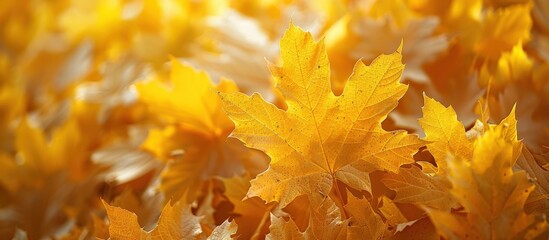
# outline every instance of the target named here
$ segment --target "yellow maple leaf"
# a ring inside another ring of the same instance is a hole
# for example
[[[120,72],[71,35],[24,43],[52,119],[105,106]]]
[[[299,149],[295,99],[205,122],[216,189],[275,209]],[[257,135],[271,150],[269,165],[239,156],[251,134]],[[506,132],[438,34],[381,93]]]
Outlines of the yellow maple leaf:
[[[421,171],[418,167],[413,166],[409,168],[401,168],[399,174],[387,174],[381,181],[388,187],[396,191],[396,196],[393,201],[403,203],[418,204],[435,208],[449,210],[456,202],[448,191],[451,187],[450,183],[440,176],[429,176]]]
[[[309,215],[309,224],[304,234],[306,239],[345,239],[347,234],[348,228],[349,220],[344,220],[341,216],[341,212],[337,206],[333,201],[329,200],[325,200],[318,208],[311,207]]]
[[[419,119],[419,123],[423,128],[426,135],[425,140],[429,141],[427,148],[433,156],[438,167],[433,166],[430,162],[420,161],[416,162],[422,167],[423,171],[414,165],[409,168],[402,168],[398,174],[388,173],[384,175],[382,182],[389,188],[396,191],[396,195],[392,201],[403,203],[415,204],[443,210],[449,210],[456,205],[456,201],[449,192],[451,186],[450,182],[446,179],[448,168],[446,161],[447,157],[458,156],[465,159],[469,159],[472,155],[473,143],[467,138],[465,130],[462,123],[457,120],[457,115],[451,106],[447,108],[435,100],[423,94],[424,101],[423,114],[423,118]]]
[[[143,146],[147,150],[154,153],[163,160],[172,160],[162,174],[160,188],[170,197],[178,199],[182,196],[189,202],[193,201],[203,182],[215,176],[230,177],[239,174],[243,174],[246,170],[261,169],[264,162],[261,156],[246,148],[242,143],[235,139],[226,139],[235,126],[223,111],[221,102],[216,94],[215,90],[225,92],[236,91],[236,86],[231,81],[222,81],[219,85],[214,86],[205,72],[198,71],[188,66],[184,66],[176,60],[172,59],[172,70],[168,82],[164,82],[162,78],[156,78],[151,81],[136,85],[140,98],[149,108],[150,113],[160,124],[163,128],[151,130]],[[174,152],[183,152],[182,157],[174,159]]]
[[[423,118],[418,120],[426,135],[425,141],[426,140],[431,142],[427,144],[427,148],[434,158],[438,166],[438,173],[442,174],[447,171],[446,160],[447,155],[450,154],[460,158],[469,159],[471,158],[473,143],[467,139],[465,129],[462,123],[457,120],[457,116],[454,110],[451,106],[447,108],[435,100],[429,97],[424,94]]]
[[[277,217],[271,214],[271,221],[270,232],[265,239],[270,240],[282,239],[285,240],[291,240],[304,239],[303,235],[300,231],[296,224],[291,218],[287,222],[281,217]]]
[[[528,144],[521,144],[522,140],[518,142],[518,128],[517,121],[515,118],[516,105],[511,109],[511,113],[497,125],[489,124],[489,129],[492,131],[501,131],[504,139],[513,143],[513,159],[517,159],[514,166],[524,171],[528,174],[530,179],[536,186],[533,192],[530,193],[524,205],[524,210],[528,213],[539,212],[543,212],[547,213],[549,207],[549,203],[547,203],[549,187],[548,180],[547,170],[545,166],[541,166],[540,164],[527,145]]]
[[[172,69],[169,76],[169,80],[165,82],[161,77],[156,77],[149,81],[142,83],[136,85],[140,99],[149,106],[149,110],[153,115],[158,116],[164,123],[175,123],[183,125],[191,131],[194,131],[204,135],[212,137],[221,134],[225,131],[230,131],[233,125],[229,119],[225,115],[221,109],[221,104],[217,99],[213,90],[214,86],[205,72],[195,70],[191,67],[182,64],[172,57],[171,64]],[[234,91],[237,89],[233,82],[225,81],[217,87],[219,91]]]
[[[146,231],[141,228],[136,214],[124,209],[110,205],[103,200],[103,204],[107,212],[110,223],[109,228],[110,239],[116,240],[145,239],[200,239],[202,232],[200,224],[200,217],[194,216],[191,212],[190,206],[179,201],[173,204],[169,203],[164,207],[158,221],[158,225],[152,231]]]
[[[370,204],[367,199],[360,199],[356,197],[355,198],[352,194],[348,194],[348,204],[344,207],[351,215],[351,219],[349,224],[348,235],[348,239],[381,239],[385,233],[386,227],[386,223],[382,219],[372,208]]]
[[[277,88],[284,96],[288,109],[284,111],[265,101],[257,93],[250,97],[240,93],[220,94],[229,117],[235,122],[236,127],[232,135],[241,140],[249,147],[261,150],[271,157],[271,162],[268,170],[260,174],[253,181],[247,196],[258,196],[268,202],[277,201],[284,207],[298,196],[308,194],[314,202],[327,196],[333,184],[338,180],[353,188],[370,191],[370,186],[368,173],[376,169],[397,172],[400,165],[413,162],[412,156],[423,143],[414,135],[409,135],[404,131],[386,132],[380,125],[390,111],[396,107],[399,99],[407,91],[407,86],[399,82],[404,66],[401,62],[401,48],[391,55],[381,55],[368,67],[359,60],[341,96],[335,96],[331,90],[329,63],[323,41],[315,42],[310,34],[305,32],[291,24],[281,41],[283,67],[270,66],[276,81]]]
[[[540,233],[546,228],[543,218],[539,218],[534,214],[528,215],[523,211],[524,205],[534,186],[528,179],[525,171],[514,171],[512,168],[520,153],[523,144],[516,139],[516,120],[514,120],[514,110],[510,115],[499,124],[490,126],[485,133],[476,140],[472,158],[468,160],[454,156],[448,158],[448,172],[452,187],[450,192],[454,197],[465,209],[466,216],[446,212],[432,209],[427,210],[439,232],[445,237],[451,239],[457,239],[470,237],[484,239],[530,238]]]

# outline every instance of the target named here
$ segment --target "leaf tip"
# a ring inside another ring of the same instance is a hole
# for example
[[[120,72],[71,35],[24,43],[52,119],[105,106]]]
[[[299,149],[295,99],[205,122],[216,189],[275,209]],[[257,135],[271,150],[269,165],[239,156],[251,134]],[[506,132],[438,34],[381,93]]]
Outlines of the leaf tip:
[[[100,198],[100,200],[104,206],[108,205],[108,203],[102,198]]]
[[[512,109],[511,110],[510,115],[515,116],[516,106],[517,106],[517,102],[516,101],[513,105]]]
[[[428,102],[433,101],[433,98],[429,97],[425,92],[424,90],[422,93],[424,102],[424,106],[422,107],[426,107],[425,106]]]
[[[397,48],[396,52],[400,54],[402,54],[403,47],[403,43],[404,41],[402,38],[401,41],[398,48]]]

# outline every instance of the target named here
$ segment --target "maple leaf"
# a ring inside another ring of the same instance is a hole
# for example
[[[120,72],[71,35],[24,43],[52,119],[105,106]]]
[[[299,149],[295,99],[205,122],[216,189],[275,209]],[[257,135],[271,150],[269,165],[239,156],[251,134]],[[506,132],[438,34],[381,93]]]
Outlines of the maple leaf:
[[[355,198],[352,194],[348,194],[348,202],[346,206],[345,204],[345,209],[351,214],[351,218],[348,231],[349,231],[348,235],[349,239],[359,239],[363,238],[368,239],[381,239],[383,236],[387,227],[381,217],[375,212],[373,210],[369,202],[365,199],[360,199],[356,197]]]
[[[548,180],[547,170],[540,166],[532,153],[527,146],[521,145],[517,139],[518,137],[518,129],[517,121],[515,118],[515,110],[516,106],[513,106],[509,115],[501,121],[500,125],[489,125],[489,129],[502,131],[503,138],[508,141],[512,142],[514,145],[514,159],[518,158],[515,166],[527,173],[536,186],[533,192],[530,193],[524,207],[525,211],[529,213],[534,212],[546,212],[548,207],[547,200],[549,191],[547,188],[549,187]],[[516,155],[520,152],[520,156]]]
[[[438,173],[442,174],[447,171],[446,160],[447,155],[450,154],[465,159],[471,159],[473,143],[468,140],[465,133],[466,133],[462,123],[457,120],[457,115],[451,106],[446,108],[440,103],[424,94],[423,118],[418,120],[426,135],[425,141],[426,140],[431,142],[427,144],[427,148],[434,158],[438,166]]]
[[[151,130],[147,139],[143,144],[143,148],[154,153],[163,160],[172,160],[162,173],[160,189],[170,197],[178,199],[182,196],[189,202],[193,201],[203,182],[215,176],[228,177],[243,173],[247,170],[252,171],[257,168],[263,169],[264,159],[261,155],[253,152],[236,139],[226,139],[234,126],[223,110],[219,99],[213,89],[224,92],[236,91],[236,86],[231,81],[222,81],[218,86],[214,86],[205,72],[197,71],[188,66],[184,66],[176,60],[172,58],[172,69],[170,77],[170,85],[157,78],[151,81],[136,85],[141,99],[149,108],[149,109],[163,128]],[[178,158],[173,158],[174,153],[182,150],[185,152]]]
[[[472,149],[473,143],[467,139],[465,130],[462,124],[457,120],[457,116],[452,107],[445,108],[443,105],[423,94],[424,99],[423,118],[419,120],[420,125],[423,126],[427,142],[427,148],[434,157],[437,164],[438,168],[428,162],[420,161],[416,162],[424,169],[422,171],[415,165],[405,168],[402,166],[398,174],[392,173],[384,173],[382,180],[383,184],[396,192],[396,196],[391,200],[397,203],[403,203],[414,204],[442,210],[449,210],[457,205],[454,198],[449,192],[451,188],[451,184],[446,178],[446,174],[448,167],[445,160],[449,156],[455,156],[470,157],[472,154]],[[384,207],[389,215],[396,215],[400,212]],[[385,211],[382,207],[381,212]],[[393,222],[394,223],[404,223],[402,222]]]
[[[304,239],[303,235],[295,223],[291,218],[287,222],[281,217],[277,217],[271,214],[271,220],[270,233],[266,237],[267,240],[284,239],[282,240]]]
[[[490,126],[484,134],[476,140],[472,159],[468,160],[457,157],[448,157],[448,173],[452,186],[451,193],[464,208],[467,214],[466,216],[459,215],[432,209],[426,209],[439,231],[446,238],[454,239],[471,237],[485,239],[520,238],[530,238],[544,231],[544,221],[534,215],[528,215],[523,211],[524,204],[535,186],[527,179],[525,171],[513,171],[512,167],[520,154],[522,143],[516,139],[516,122],[513,111],[500,125]],[[467,224],[462,224],[464,220]]]
[[[327,196],[334,182],[338,180],[353,188],[370,191],[368,173],[377,169],[397,172],[400,165],[413,162],[412,156],[423,143],[417,136],[409,135],[404,131],[396,131],[388,132],[382,129],[380,124],[397,104],[399,99],[406,91],[407,87],[399,82],[404,67],[401,62],[400,49],[390,55],[382,55],[368,67],[359,61],[341,96],[335,96],[330,87],[329,64],[323,41],[316,43],[309,34],[291,24],[281,41],[283,67],[270,66],[276,81],[277,88],[284,96],[288,109],[284,111],[264,101],[259,95],[255,94],[250,97],[240,93],[220,94],[229,117],[235,122],[236,127],[232,135],[241,140],[249,147],[263,151],[271,158],[270,168],[252,180],[248,196],[258,196],[268,202],[277,201],[284,207],[298,196],[306,194],[313,196],[313,202]]]
[[[114,240],[119,239],[156,239],[160,238],[165,239],[197,239],[201,236],[202,230],[200,224],[200,217],[194,216],[191,212],[190,206],[179,201],[173,204],[168,203],[163,209],[155,229],[147,232],[141,228],[138,222],[137,215],[127,210],[117,207],[111,206],[103,200],[103,204],[107,212],[110,223],[109,228],[110,238]]]
[[[396,191],[396,196],[393,201],[403,203],[419,204],[433,208],[449,210],[448,209],[455,205],[455,201],[452,196],[448,191],[451,186],[447,180],[440,176],[430,176],[421,171],[417,166],[412,166],[409,168],[401,168],[398,174],[388,174],[381,180],[387,187]]]
[[[304,234],[306,239],[341,239],[346,237],[348,233],[349,220],[342,219],[340,210],[337,206],[335,202],[330,200],[331,199],[326,199],[318,208],[314,207],[310,208],[309,220],[309,224]]]

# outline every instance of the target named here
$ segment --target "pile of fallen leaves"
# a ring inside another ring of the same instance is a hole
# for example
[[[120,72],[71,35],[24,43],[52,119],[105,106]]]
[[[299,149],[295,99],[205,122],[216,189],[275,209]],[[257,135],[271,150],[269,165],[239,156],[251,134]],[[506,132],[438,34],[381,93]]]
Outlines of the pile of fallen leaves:
[[[1,0],[0,5],[0,239],[442,239],[549,239],[549,77],[549,0],[377,0],[352,1],[174,0]]]

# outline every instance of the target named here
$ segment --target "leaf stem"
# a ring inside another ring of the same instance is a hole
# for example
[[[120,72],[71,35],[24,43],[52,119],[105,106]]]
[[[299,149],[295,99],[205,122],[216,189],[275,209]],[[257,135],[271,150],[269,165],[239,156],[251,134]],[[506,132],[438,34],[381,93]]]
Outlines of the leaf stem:
[[[343,215],[344,219],[348,219],[349,217],[349,215],[346,210],[344,206],[343,198],[336,178],[332,174],[333,180],[333,184],[336,196],[335,197],[334,201],[338,206],[341,210],[341,212]]]

